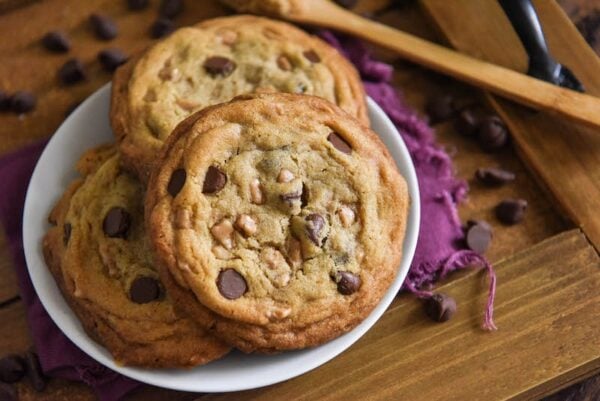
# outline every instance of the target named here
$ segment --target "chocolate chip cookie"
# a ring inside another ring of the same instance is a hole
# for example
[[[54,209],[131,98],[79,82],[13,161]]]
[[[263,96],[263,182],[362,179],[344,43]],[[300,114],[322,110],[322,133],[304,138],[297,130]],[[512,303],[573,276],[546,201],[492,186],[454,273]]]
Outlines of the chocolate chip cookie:
[[[119,364],[149,367],[189,367],[205,363],[224,355],[230,348],[189,319],[176,316],[170,298],[166,295],[151,258],[143,222],[143,188],[137,180],[120,169],[115,146],[107,146],[88,151],[79,161],[78,168],[83,177],[72,183],[54,209],[49,219],[52,225],[43,241],[45,259],[62,292],[90,336],[108,349]]]
[[[209,20],[195,26],[180,29],[119,69],[114,77],[112,93],[111,122],[121,150],[125,167],[137,174],[146,183],[154,158],[177,123],[194,112],[208,106],[231,100],[235,96],[246,93],[275,91],[316,95],[332,101],[368,125],[365,96],[358,74],[352,65],[334,49],[317,38],[309,35],[289,24],[253,16],[234,16]]]
[[[228,103],[210,107],[191,116],[179,125],[165,144],[149,183],[146,199],[146,221],[161,276],[176,306],[227,341],[244,351],[272,352],[314,346],[334,338],[351,329],[363,320],[380,300],[395,276],[401,255],[409,201],[405,182],[384,145],[372,131],[335,105],[316,96],[279,94],[245,94]]]

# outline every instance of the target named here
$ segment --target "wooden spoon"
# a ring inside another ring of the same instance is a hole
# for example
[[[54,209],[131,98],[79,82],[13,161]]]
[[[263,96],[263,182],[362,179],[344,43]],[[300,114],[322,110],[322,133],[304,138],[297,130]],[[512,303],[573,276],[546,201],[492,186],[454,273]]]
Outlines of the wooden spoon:
[[[557,114],[592,127],[600,128],[600,99],[551,84],[509,69],[474,58],[390,27],[361,17],[340,7],[328,0],[223,0],[243,12],[250,12],[278,17],[296,22],[325,27],[348,33],[395,51],[405,59],[465,82],[521,104],[552,113]]]

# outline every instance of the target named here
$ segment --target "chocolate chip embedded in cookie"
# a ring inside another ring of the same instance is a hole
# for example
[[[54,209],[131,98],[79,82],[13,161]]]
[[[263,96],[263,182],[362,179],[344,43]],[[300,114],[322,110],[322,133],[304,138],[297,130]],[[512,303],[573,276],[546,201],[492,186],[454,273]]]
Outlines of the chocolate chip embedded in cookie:
[[[45,236],[43,245],[46,261],[62,292],[90,336],[104,345],[120,364],[150,367],[188,367],[208,362],[225,354],[229,348],[190,320],[175,315],[172,300],[167,296],[151,258],[143,222],[142,186],[134,177],[122,171],[116,150],[113,146],[90,150],[80,160],[77,166],[83,177],[72,184],[53,211],[50,220],[54,225]]]
[[[197,25],[180,29],[117,70],[113,81],[111,115],[111,123],[121,150],[125,167],[146,181],[154,161],[163,143],[178,123],[191,114],[208,106],[228,101],[238,95],[254,92],[281,92],[317,95],[337,104],[344,110],[368,124],[364,90],[358,74],[352,65],[334,49],[322,41],[286,23],[253,16],[232,16],[205,21]],[[163,36],[163,32],[155,33],[153,27],[153,36]]]
[[[271,352],[317,345],[336,337],[356,326],[375,307],[394,278],[401,254],[408,204],[406,185],[385,147],[373,132],[336,106],[318,97],[284,94],[254,94],[239,97],[228,103],[210,107],[193,115],[180,124],[166,142],[147,189],[146,220],[159,268],[168,293],[173,295],[177,307],[228,342],[245,351]],[[186,171],[185,187],[173,197],[172,183],[178,171]],[[183,209],[192,225],[178,223]]]

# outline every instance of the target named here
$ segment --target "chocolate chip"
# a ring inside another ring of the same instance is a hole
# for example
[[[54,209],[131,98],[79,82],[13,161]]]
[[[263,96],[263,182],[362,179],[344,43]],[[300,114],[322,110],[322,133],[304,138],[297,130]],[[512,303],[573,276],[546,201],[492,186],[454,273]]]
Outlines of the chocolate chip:
[[[25,355],[25,363],[27,375],[29,378],[34,389],[39,392],[43,391],[45,388],[47,383],[47,379],[42,371],[38,357],[36,353],[32,351],[28,351]]]
[[[468,247],[472,250],[481,254],[485,253],[489,246],[492,237],[492,233],[486,225],[480,224],[472,224],[468,229],[466,236],[466,242]]]
[[[430,99],[425,106],[425,110],[429,117],[432,124],[434,124],[445,121],[453,117],[457,110],[455,104],[454,98],[449,95],[443,95],[439,96],[436,96]]]
[[[160,15],[171,19],[175,17],[183,11],[183,0],[162,0],[159,11]]]
[[[127,0],[127,5],[129,10],[136,11],[144,9],[149,5],[149,0]]]
[[[478,116],[472,110],[468,109],[463,109],[459,114],[455,121],[454,126],[457,132],[461,134],[466,136],[470,136],[474,135],[477,131],[479,127],[480,121]]]
[[[341,271],[336,274],[337,288],[338,292],[344,295],[350,295],[359,290],[361,285],[361,281],[360,277],[350,272],[345,271]]]
[[[114,21],[109,17],[105,15],[95,13],[90,16],[90,22],[92,26],[97,37],[104,40],[110,40],[115,38],[118,33],[118,29]]]
[[[65,246],[68,244],[69,240],[71,235],[72,227],[70,223],[65,223],[63,226],[63,242]]]
[[[314,213],[306,216],[305,221],[307,222],[306,229],[307,234],[310,240],[317,246],[321,246],[321,242],[319,237],[323,228],[325,224],[324,218],[319,214]]]
[[[489,186],[496,186],[501,185],[514,180],[516,175],[512,172],[497,168],[490,167],[492,168],[478,168],[474,176],[482,183]]]
[[[321,58],[320,57],[313,49],[303,52],[304,57],[308,60],[313,63],[317,63],[321,62]]]
[[[336,3],[341,6],[345,8],[352,8],[357,4],[357,0],[335,0]]]
[[[428,298],[425,302],[425,311],[428,316],[433,320],[437,322],[443,322],[447,321],[452,318],[455,313],[457,309],[455,300],[451,297],[445,294],[441,293],[437,293]]]
[[[64,32],[60,31],[53,31],[46,33],[42,39],[42,43],[45,48],[53,52],[63,53],[69,51],[71,47],[70,41]]]
[[[210,75],[215,76],[219,75],[223,77],[229,76],[236,68],[236,63],[229,59],[225,57],[218,56],[214,56],[205,60],[204,64],[204,68]]]
[[[156,39],[164,37],[168,35],[174,31],[175,27],[174,23],[170,20],[166,18],[160,17],[150,26],[150,36]]]
[[[167,190],[172,197],[175,197],[180,192],[184,185],[186,180],[187,175],[185,169],[177,169],[173,171],[173,172],[167,186]]]
[[[304,208],[308,203],[310,198],[310,194],[309,189],[304,182],[302,186],[301,201],[301,207]]]
[[[0,90],[0,111],[2,111],[9,110],[10,106],[10,96],[4,91]]]
[[[105,49],[99,52],[97,57],[100,63],[107,72],[113,72],[121,65],[128,61],[128,56],[119,49],[115,48],[108,48],[110,49]]]
[[[301,199],[302,195],[302,192],[298,191],[289,193],[282,194],[280,195],[280,199],[289,203],[290,203],[299,199]]]
[[[207,171],[203,185],[202,193],[207,194],[211,194],[215,193],[219,191],[226,185],[227,181],[227,176],[218,168],[214,166],[210,166]]]
[[[247,289],[247,284],[243,276],[234,269],[232,268],[227,268],[220,272],[216,282],[218,289],[222,296],[228,299],[236,299],[240,297],[246,293]]]
[[[508,130],[500,118],[496,116],[490,116],[483,119],[479,127],[478,134],[478,140],[481,147],[484,151],[492,151],[502,147],[508,142]]]
[[[497,205],[495,210],[498,220],[503,223],[507,225],[512,225],[518,223],[523,220],[526,209],[528,205],[526,200],[522,199],[508,199],[504,200]]]
[[[336,149],[342,152],[347,154],[351,154],[352,150],[351,146],[340,136],[336,133],[332,131],[327,138],[327,139]]]
[[[14,386],[13,386],[9,384],[0,382],[0,400],[5,401],[16,401],[18,400],[17,396],[17,392]]]
[[[32,93],[25,91],[17,91],[11,96],[10,101],[10,109],[14,112],[19,114],[23,113],[27,113],[35,108],[37,102],[36,98]]]
[[[82,62],[78,58],[74,58],[65,62],[60,68],[58,72],[59,79],[66,85],[71,85],[82,81],[86,79],[86,75],[84,67]]]
[[[106,235],[111,238],[126,238],[131,222],[131,216],[124,208],[120,207],[112,207],[107,214],[104,219],[103,224],[103,230]]]
[[[22,379],[26,372],[24,362],[22,358],[17,355],[9,355],[0,359],[0,381],[7,383],[13,383],[18,381]]]
[[[155,278],[143,276],[139,276],[132,283],[130,287],[129,294],[130,299],[134,302],[138,304],[143,304],[151,302],[156,300],[160,298],[161,294],[161,288],[159,282]]]

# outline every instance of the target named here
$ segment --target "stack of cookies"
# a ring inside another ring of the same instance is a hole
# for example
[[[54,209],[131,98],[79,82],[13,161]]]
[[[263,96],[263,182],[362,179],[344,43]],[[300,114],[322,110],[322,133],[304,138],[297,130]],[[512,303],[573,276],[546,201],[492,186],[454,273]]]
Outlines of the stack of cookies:
[[[149,367],[192,367],[224,356],[233,346],[245,352],[271,353],[320,345],[354,328],[373,310],[393,280],[400,260],[409,201],[406,186],[386,148],[369,128],[364,93],[357,72],[335,49],[290,25],[258,17],[236,16],[207,21],[178,31],[121,67],[114,77],[110,117],[117,144],[91,149],[80,158],[77,168],[82,177],[71,184],[50,215],[51,226],[43,242],[46,261],[64,295],[89,335],[108,349],[119,364]]]

